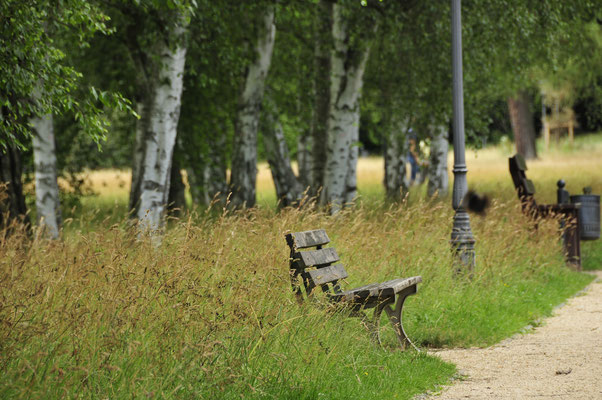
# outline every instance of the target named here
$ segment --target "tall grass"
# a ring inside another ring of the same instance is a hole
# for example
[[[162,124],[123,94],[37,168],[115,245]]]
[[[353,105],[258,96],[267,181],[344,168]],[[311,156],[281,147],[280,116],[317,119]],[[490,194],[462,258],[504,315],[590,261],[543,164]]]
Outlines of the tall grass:
[[[490,191],[494,202],[486,217],[471,217],[476,240],[477,266],[471,277],[455,274],[449,243],[452,215],[448,202],[426,201],[416,195],[407,203],[393,206],[377,200],[364,201],[334,217],[307,209],[287,209],[277,212],[270,206],[237,213],[214,210],[171,221],[161,248],[137,239],[137,234],[119,213],[121,202],[107,201],[105,208],[116,213],[85,211],[70,219],[62,242],[34,241],[20,228],[0,232],[0,398],[194,398],[219,399],[260,398],[288,399],[409,398],[445,382],[454,372],[454,367],[424,353],[399,352],[394,334],[382,317],[384,348],[375,347],[360,320],[330,309],[320,294],[299,306],[292,295],[288,273],[288,248],[284,240],[285,232],[325,228],[350,274],[346,287],[419,274],[424,278],[417,295],[408,299],[404,314],[405,330],[420,347],[463,347],[489,345],[535,324],[566,298],[585,286],[592,278],[565,268],[556,221],[541,221],[537,232],[526,222],[508,182],[507,172],[483,174],[473,166],[473,176]]]
[[[554,223],[544,223],[533,236],[516,205],[495,202],[488,218],[473,220],[478,242],[478,266],[472,279],[452,276],[452,258],[448,243],[451,212],[445,204],[419,202],[414,205],[359,207],[333,217],[307,210],[286,209],[279,213],[262,209],[215,217],[199,216],[175,223],[159,249],[137,238],[125,223],[69,236],[64,241],[30,243],[24,234],[3,235],[0,250],[1,325],[0,330],[0,397],[41,398],[72,397],[99,398],[145,397],[176,398],[347,398],[351,396],[405,398],[434,387],[453,373],[453,367],[427,355],[397,352],[394,334],[384,327],[385,349],[376,348],[360,321],[329,310],[319,297],[300,306],[293,299],[288,276],[288,252],[283,236],[287,232],[323,227],[328,231],[350,273],[349,286],[398,277],[423,275],[419,293],[408,301],[405,318],[408,333],[422,346],[466,346],[490,344],[519,330],[550,312],[553,306],[586,284],[590,278],[570,271],[564,265]]]

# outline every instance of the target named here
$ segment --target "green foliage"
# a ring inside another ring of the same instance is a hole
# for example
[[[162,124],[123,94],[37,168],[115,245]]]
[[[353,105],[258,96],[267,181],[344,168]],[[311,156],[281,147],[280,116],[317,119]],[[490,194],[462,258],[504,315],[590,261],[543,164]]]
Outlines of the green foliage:
[[[57,5],[52,1],[25,2],[8,0],[0,3],[0,13],[2,20],[0,27],[0,69],[2,73],[0,84],[0,148],[9,144],[24,145],[23,137],[29,137],[28,119],[33,116],[51,113],[58,115],[68,113],[97,142],[103,138],[110,123],[102,114],[102,107],[116,108],[129,111],[129,102],[119,94],[100,91],[92,87],[87,88],[83,96],[76,96],[81,84],[82,74],[67,62],[66,52],[75,47],[72,43],[79,43],[79,47],[86,47],[91,37],[96,33],[109,34],[110,30],[107,26],[108,17],[94,3],[78,0],[66,0]],[[68,49],[63,47],[68,40]]]
[[[597,8],[595,1],[572,2],[550,1],[541,6],[532,2],[519,0],[484,2],[462,1],[462,20],[465,120],[467,141],[478,144],[500,137],[494,131],[499,125],[496,121],[504,101],[518,89],[535,86],[541,75],[541,69],[557,69],[571,59],[589,65],[588,71],[599,71],[589,56],[594,50],[583,23],[590,22]],[[362,108],[369,113],[377,111],[382,117],[376,133],[367,136],[378,137],[380,132],[388,130],[389,115],[394,114],[409,120],[418,133],[426,136],[429,124],[447,124],[451,117],[451,41],[449,1],[435,1],[411,3],[402,7],[393,2],[385,2],[378,38],[373,48],[367,73]],[[602,54],[598,48],[596,54]]]

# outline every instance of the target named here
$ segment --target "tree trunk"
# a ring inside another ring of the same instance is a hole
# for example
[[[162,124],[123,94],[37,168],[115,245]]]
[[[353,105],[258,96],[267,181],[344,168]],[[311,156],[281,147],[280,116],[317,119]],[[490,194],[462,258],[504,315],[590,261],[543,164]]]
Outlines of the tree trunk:
[[[530,100],[528,95],[525,91],[521,91],[514,97],[508,97],[508,105],[511,123],[514,135],[516,148],[517,153],[522,155],[526,159],[532,159],[537,158],[535,129],[533,120],[533,116],[530,107]]]
[[[248,66],[243,90],[239,102],[235,131],[230,187],[232,193],[230,205],[235,208],[244,207],[254,207],[256,199],[257,150],[257,134],[266,78],[269,70],[275,39],[276,30],[274,22],[274,7],[269,5],[262,19],[262,26],[256,47],[256,59]]]
[[[310,196],[317,196],[324,181],[324,174],[326,162],[326,149],[328,130],[328,123],[330,108],[330,77],[332,42],[332,4],[325,0],[320,0],[317,9],[317,14],[314,20],[314,79],[313,84],[315,97],[312,116],[310,137],[309,141],[311,146],[311,175],[309,175]]]
[[[344,204],[354,198],[356,194],[355,176],[358,151],[357,144],[359,136],[359,99],[363,81],[363,75],[369,53],[369,46],[360,49],[348,47],[350,39],[347,25],[342,12],[342,6],[338,4],[333,4],[333,13],[332,32],[334,47],[331,53],[331,68],[329,113],[327,143],[328,142],[321,203],[330,205],[332,214],[337,213]]]
[[[22,177],[22,165],[20,152],[14,146],[8,145],[6,149],[0,151],[0,228],[7,228],[13,221],[18,220],[28,225],[29,223],[23,190]]]
[[[291,165],[288,147],[286,143],[282,126],[276,115],[277,111],[273,112],[270,110],[264,113],[264,118],[262,118],[262,133],[264,146],[275,186],[279,207],[285,207],[298,204],[302,197],[304,188],[292,170]]]
[[[432,131],[431,136],[431,143],[429,159],[427,192],[429,197],[436,195],[441,198],[447,196],[449,183],[447,166],[448,156],[448,129],[445,125],[440,125],[435,127],[431,127]]]
[[[213,140],[214,146],[210,146],[209,151],[209,163],[207,163],[204,169],[204,179],[207,185],[208,196],[210,201],[218,200],[222,203],[225,203],[228,192],[227,171],[226,152],[225,154],[226,142],[226,134],[219,134],[218,137]],[[225,132],[225,128],[222,127],[222,132]]]
[[[408,129],[407,122],[397,116],[393,116],[385,133],[384,148],[385,170],[384,183],[387,199],[393,201],[402,201],[408,191],[408,186],[406,180],[406,159],[408,150],[407,145],[407,133]]]
[[[350,131],[349,131],[351,143],[349,150],[349,156],[347,164],[347,171],[345,181],[343,204],[351,203],[357,198],[357,166],[359,155],[359,127],[360,121],[359,96],[358,96],[356,112],[353,113],[353,120]]]
[[[174,49],[161,40],[158,54],[162,57],[150,108],[144,111],[149,112],[148,128],[144,135],[144,150],[140,170],[140,188],[139,205],[137,216],[143,230],[155,231],[162,226],[164,213],[168,198],[171,169],[171,164],[177,131],[183,82],[186,48],[179,42]],[[182,25],[177,25],[174,29],[176,38],[181,39],[184,35],[186,28]]]
[[[299,173],[298,174],[299,180],[304,189],[310,188],[314,186],[312,183],[313,163],[312,165],[313,160],[312,153],[314,147],[311,132],[305,131],[299,137],[297,143],[297,160]]]
[[[37,221],[42,230],[43,234],[53,239],[58,239],[60,230],[61,220],[61,215],[57,177],[57,167],[55,139],[53,125],[53,118],[52,113],[44,116],[32,118],[31,122],[34,128],[32,137],[35,173],[35,187],[36,199]]]

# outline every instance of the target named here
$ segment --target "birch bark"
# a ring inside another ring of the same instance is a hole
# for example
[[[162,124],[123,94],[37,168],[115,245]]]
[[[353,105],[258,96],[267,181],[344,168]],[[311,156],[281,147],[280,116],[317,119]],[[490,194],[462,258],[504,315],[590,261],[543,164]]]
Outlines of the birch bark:
[[[311,132],[305,132],[299,136],[297,143],[297,160],[299,172],[298,175],[300,183],[304,188],[313,187],[312,173],[313,173],[313,163],[312,151],[314,147],[313,137],[311,136]]]
[[[335,214],[349,201],[355,196],[355,168],[357,161],[358,150],[356,146],[359,135],[359,101],[360,93],[363,83],[363,75],[369,54],[369,45],[362,48],[350,48],[349,43],[349,34],[347,24],[342,14],[342,6],[338,4],[333,4],[332,33],[334,47],[331,52],[330,96],[326,161],[321,199],[322,204],[330,205],[331,213]]]
[[[52,114],[48,114],[43,116],[32,118],[31,122],[34,129],[32,137],[34,158],[35,178],[36,207],[38,224],[42,230],[42,234],[53,239],[58,239],[60,230],[61,220],[61,216],[57,175],[56,149]]]
[[[174,47],[170,47],[167,43],[161,42],[159,54],[161,58],[156,87],[154,91],[151,104],[148,110],[148,130],[144,134],[144,154],[142,158],[140,176],[140,196],[137,214],[142,231],[155,231],[162,227],[163,218],[168,198],[172,156],[175,143],[179,116],[181,96],[183,88],[183,76],[186,52],[186,48],[182,43],[186,28],[186,24],[182,23],[174,27],[174,36],[178,42]]]
[[[308,181],[311,196],[317,196],[324,181],[324,175],[327,153],[326,149],[328,130],[328,123],[330,108],[330,56],[332,49],[332,4],[324,0],[320,0],[317,8],[318,14],[314,21],[315,36],[314,41],[314,77],[313,86],[315,97],[311,125],[310,141],[311,147],[311,159],[310,163],[311,171]]]
[[[256,47],[256,59],[248,66],[243,90],[240,97],[235,130],[230,188],[232,194],[230,206],[235,208],[255,206],[256,197],[257,151],[257,134],[266,78],[269,70],[275,39],[276,29],[274,21],[274,6],[269,6],[262,18],[262,26]]]
[[[394,201],[399,201],[403,199],[408,191],[408,186],[406,176],[406,159],[408,151],[407,144],[407,132],[409,127],[406,121],[396,116],[393,116],[389,128],[385,133],[384,157],[385,161],[385,169],[384,184],[387,199]]]
[[[429,159],[427,192],[429,197],[437,195],[438,198],[447,197],[449,182],[447,166],[448,158],[448,128],[442,124],[433,128],[431,136],[431,142]]]

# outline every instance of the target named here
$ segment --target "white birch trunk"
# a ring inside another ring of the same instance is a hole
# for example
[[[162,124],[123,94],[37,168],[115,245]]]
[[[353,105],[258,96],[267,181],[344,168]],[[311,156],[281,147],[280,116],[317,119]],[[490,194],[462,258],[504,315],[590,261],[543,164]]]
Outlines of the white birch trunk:
[[[274,21],[274,7],[269,5],[263,17],[261,33],[256,46],[256,58],[249,66],[247,72],[243,90],[239,102],[239,107],[237,115],[230,187],[232,193],[230,205],[235,208],[242,207],[254,207],[256,199],[257,150],[257,135],[261,106],[264,94],[265,82],[270,66],[275,39],[276,29]]]
[[[359,101],[360,93],[363,83],[363,75],[369,52],[369,47],[362,49],[350,49],[348,45],[349,39],[346,23],[342,14],[342,6],[334,3],[332,31],[334,47],[331,53],[331,74],[330,97],[326,162],[321,203],[330,205],[333,214],[339,211],[346,201],[350,200],[355,194],[355,165],[357,161],[357,151],[356,144],[359,133]]]
[[[42,230],[43,234],[53,239],[58,239],[60,230],[61,218],[57,173],[56,150],[52,114],[48,114],[44,116],[32,118],[31,122],[34,128],[32,141],[33,141],[34,164],[35,170],[35,184],[37,219],[38,223]]]
[[[407,120],[394,115],[390,124],[388,131],[386,132],[384,153],[385,163],[385,170],[384,183],[387,199],[395,201],[402,200],[405,195],[408,191],[408,186],[406,178],[406,159],[408,150],[406,146],[408,126]]]
[[[299,136],[297,143],[297,159],[299,174],[299,179],[304,188],[310,187],[312,186],[313,160],[311,152],[313,148],[313,137],[308,134],[308,132],[306,132]]]
[[[428,171],[428,181],[427,190],[428,196],[446,197],[448,193],[448,172],[447,168],[448,154],[448,148],[449,146],[447,138],[448,134],[448,130],[446,126],[440,125],[434,127],[432,132]]]
[[[183,86],[183,77],[186,52],[186,48],[180,43],[186,28],[182,25],[175,27],[175,35],[179,44],[174,48],[170,48],[167,44],[163,44],[160,52],[161,62],[155,90],[150,109],[148,132],[144,136],[144,156],[142,162],[140,198],[137,215],[142,230],[152,232],[162,227],[163,217],[168,199],[171,162],[176,139],[177,125],[179,117],[181,97]]]
[[[328,125],[330,101],[330,71],[332,36],[332,3],[326,0],[319,0],[317,7],[317,14],[314,19],[314,77],[313,81],[314,101],[312,116],[310,138],[308,138],[308,149],[311,149],[309,165],[311,169],[311,174],[308,178],[306,183],[310,188],[310,196],[317,196],[320,192],[323,185],[327,150]]]

